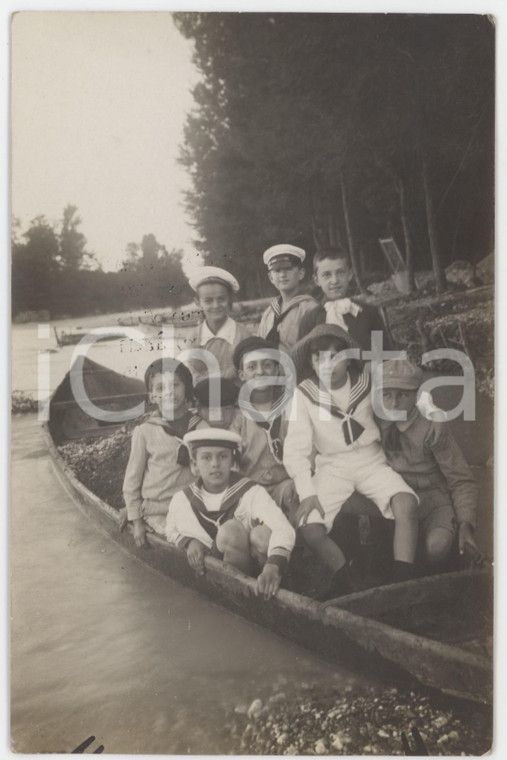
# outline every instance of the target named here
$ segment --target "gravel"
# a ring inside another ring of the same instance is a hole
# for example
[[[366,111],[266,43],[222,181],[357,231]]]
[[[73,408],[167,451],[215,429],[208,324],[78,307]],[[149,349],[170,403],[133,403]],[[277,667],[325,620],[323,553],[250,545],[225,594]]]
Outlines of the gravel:
[[[377,686],[362,689],[346,687],[341,691],[322,694],[313,686],[289,697],[277,691],[262,699],[255,697],[246,709],[240,705],[226,718],[225,727],[229,735],[231,754],[276,755],[405,755],[400,734],[405,733],[411,745],[415,745],[410,729],[417,728],[430,755],[442,756],[455,755],[480,755],[490,750],[492,743],[492,721],[490,708],[455,701],[442,696]]]
[[[120,510],[125,506],[122,493],[122,486],[131,446],[131,432],[134,424],[124,426],[105,438],[88,438],[66,443],[58,447],[59,452],[70,466],[75,475],[85,486],[115,509]]]

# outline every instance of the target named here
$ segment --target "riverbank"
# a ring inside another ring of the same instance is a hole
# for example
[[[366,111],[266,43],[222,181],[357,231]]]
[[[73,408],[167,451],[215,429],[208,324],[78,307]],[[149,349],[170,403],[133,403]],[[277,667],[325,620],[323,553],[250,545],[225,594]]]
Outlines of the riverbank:
[[[404,731],[413,748],[412,727],[418,730],[429,755],[436,756],[484,755],[492,748],[492,719],[490,710],[480,706],[457,702],[440,695],[373,686],[355,693],[346,685],[340,690],[331,692],[303,685],[296,694],[289,694],[281,688],[273,693],[264,701],[257,698],[248,705],[238,704],[228,721],[232,747],[237,754],[268,755],[405,755],[401,735]]]

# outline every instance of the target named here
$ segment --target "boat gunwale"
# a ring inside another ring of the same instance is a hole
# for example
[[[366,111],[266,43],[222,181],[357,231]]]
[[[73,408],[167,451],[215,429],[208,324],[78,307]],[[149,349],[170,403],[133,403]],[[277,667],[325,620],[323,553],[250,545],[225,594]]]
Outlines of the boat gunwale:
[[[269,603],[281,611],[286,610],[305,619],[336,630],[347,637],[363,651],[375,654],[383,660],[403,669],[403,664],[389,652],[388,642],[396,641],[404,650],[423,651],[440,659],[446,659],[457,667],[471,668],[486,672],[491,671],[491,664],[488,658],[461,648],[411,633],[388,624],[339,607],[340,600],[321,603],[290,590],[281,589]],[[98,511],[117,527],[119,543],[121,517],[119,512],[104,501],[79,481],[60,453],[51,435],[48,423],[43,423],[43,432],[51,459],[64,489],[75,504],[82,509],[81,500]],[[208,589],[221,593],[224,602],[229,601],[224,592],[226,583],[233,583],[235,592],[247,599],[255,594],[256,583],[254,579],[212,557],[205,557]],[[165,556],[177,556],[180,562],[184,555],[183,551],[154,534],[146,534],[151,548]],[[120,543],[130,556],[164,577],[171,577],[170,573],[155,567]],[[435,686],[446,693],[462,698],[475,699],[466,685],[462,691]],[[407,668],[406,672],[423,684],[434,686],[432,675],[423,678]],[[483,703],[491,701],[484,697],[476,700]],[[276,633],[291,638],[291,636],[275,629]],[[374,640],[367,640],[372,633],[376,634]],[[414,584],[413,580],[397,585]],[[206,592],[197,591],[206,598]],[[363,591],[352,595],[358,597]],[[378,587],[385,590],[389,586]]]

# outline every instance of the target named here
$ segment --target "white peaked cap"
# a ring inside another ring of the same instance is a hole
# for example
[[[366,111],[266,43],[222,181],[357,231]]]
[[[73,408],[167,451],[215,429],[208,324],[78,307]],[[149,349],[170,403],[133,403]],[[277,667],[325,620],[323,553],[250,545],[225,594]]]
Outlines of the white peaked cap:
[[[304,249],[298,247],[290,244],[278,244],[269,248],[264,252],[263,257],[264,264],[269,267],[269,264],[275,259],[282,257],[292,257],[298,259],[302,263],[304,262],[306,255]]]
[[[184,444],[188,446],[223,446],[229,448],[240,448],[242,440],[240,435],[232,431],[224,429],[211,428],[202,428],[190,432],[184,435],[183,440]]]
[[[217,282],[224,284],[235,293],[239,292],[240,287],[238,282],[234,276],[224,269],[212,266],[204,266],[195,269],[189,277],[189,285],[195,292],[201,284]]]

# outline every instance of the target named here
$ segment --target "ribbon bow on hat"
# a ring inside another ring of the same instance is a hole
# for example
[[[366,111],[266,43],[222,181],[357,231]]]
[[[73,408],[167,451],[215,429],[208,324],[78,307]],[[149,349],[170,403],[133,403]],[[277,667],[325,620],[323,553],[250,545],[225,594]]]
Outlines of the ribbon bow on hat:
[[[343,317],[346,314],[352,314],[355,318],[362,311],[361,306],[355,303],[349,298],[345,298],[334,301],[330,301],[324,304],[324,307],[326,311],[326,323],[337,325],[348,332],[348,328]]]

